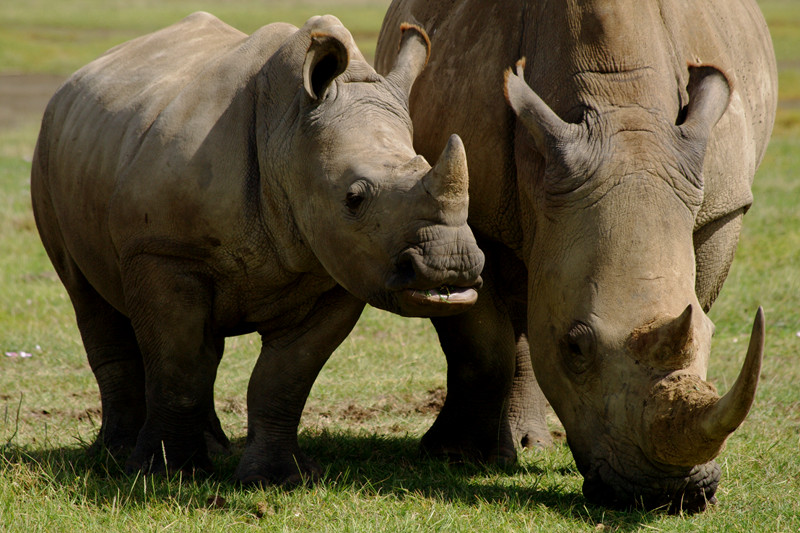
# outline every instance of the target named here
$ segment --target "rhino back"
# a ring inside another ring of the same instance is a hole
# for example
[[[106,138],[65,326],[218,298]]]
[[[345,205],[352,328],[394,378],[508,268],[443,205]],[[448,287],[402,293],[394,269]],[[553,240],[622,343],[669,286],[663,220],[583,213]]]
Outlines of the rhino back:
[[[247,179],[256,170],[253,140],[255,78],[269,57],[296,28],[285,23],[266,26],[249,37],[206,13],[197,13],[172,26],[115,47],[71,77],[49,102],[36,150],[40,177],[53,203],[65,246],[84,274],[107,300],[122,308],[119,257],[135,252],[168,253],[163,247],[179,246],[183,253],[204,255],[247,225],[245,204]]]
[[[425,72],[416,82],[411,100],[411,112],[415,127],[415,144],[426,157],[442,148],[446,132],[457,132],[464,140],[470,163],[470,223],[479,231],[518,249],[521,244],[520,224],[529,227],[524,209],[515,204],[514,199],[526,195],[525,183],[543,172],[543,165],[523,127],[514,128],[514,118],[502,95],[503,71],[525,56],[530,86],[566,121],[578,121],[587,106],[648,106],[675,120],[687,100],[688,64],[712,65],[723,71],[734,89],[730,106],[715,129],[706,155],[706,184],[704,204],[698,217],[698,225],[750,203],[752,175],[764,152],[771,129],[776,102],[776,71],[769,35],[757,5],[751,0],[692,2],[684,0],[635,1],[625,0],[598,4],[597,13],[586,13],[586,5],[579,2],[534,2],[494,5],[478,0],[450,1],[395,0],[387,13],[375,58],[379,71],[386,72],[398,25],[405,20],[419,21],[431,34],[432,58]]]

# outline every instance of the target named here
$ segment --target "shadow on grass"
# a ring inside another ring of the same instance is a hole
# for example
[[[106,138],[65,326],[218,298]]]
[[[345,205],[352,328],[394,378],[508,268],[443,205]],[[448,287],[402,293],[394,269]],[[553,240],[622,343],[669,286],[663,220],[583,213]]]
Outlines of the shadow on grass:
[[[618,531],[631,531],[657,519],[660,513],[640,511],[616,511],[590,505],[576,487],[577,470],[561,465],[549,465],[550,461],[527,460],[511,467],[497,467],[466,463],[455,464],[423,456],[419,451],[417,437],[324,432],[300,437],[301,448],[325,468],[326,472],[319,484],[332,492],[366,496],[389,495],[399,500],[414,498],[474,506],[494,506],[500,511],[546,510],[593,527],[601,523]],[[8,470],[18,471],[11,476],[28,476],[32,485],[50,484],[56,492],[77,493],[91,505],[98,507],[144,505],[156,501],[172,500],[179,505],[190,505],[209,496],[260,490],[243,488],[234,481],[233,474],[244,445],[243,438],[232,443],[233,454],[213,456],[216,472],[210,476],[158,476],[125,475],[122,467],[109,455],[89,456],[84,448],[68,447],[49,449],[27,450],[11,446],[0,447],[0,476],[8,478]],[[314,488],[297,488],[285,492],[309,490]]]

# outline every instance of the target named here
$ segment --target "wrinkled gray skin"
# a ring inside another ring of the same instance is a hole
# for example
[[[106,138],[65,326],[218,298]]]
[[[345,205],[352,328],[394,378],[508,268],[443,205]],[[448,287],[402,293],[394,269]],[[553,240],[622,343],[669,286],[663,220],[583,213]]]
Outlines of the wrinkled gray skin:
[[[395,44],[396,68],[383,78],[366,63],[349,33],[334,16],[313,17],[301,30],[287,24],[269,24],[249,37],[206,13],[197,13],[170,27],[116,47],[72,76],[51,100],[44,117],[32,168],[32,203],[43,243],[74,304],[80,331],[100,389],[104,419],[97,444],[129,454],[127,469],[211,468],[206,441],[227,444],[213,408],[213,387],[226,336],[258,331],[263,343],[248,389],[248,439],[236,476],[244,482],[292,482],[319,470],[298,448],[296,431],[306,397],[322,365],[355,324],[365,303],[404,315],[444,315],[465,310],[475,301],[484,259],[466,223],[468,182],[463,145],[454,135],[434,168],[413,151],[407,93],[430,53],[427,35],[410,27]]]
[[[764,322],[759,310],[741,376],[723,400],[705,380],[713,325],[706,315],[728,274],[744,215],[752,201],[750,186],[770,135],[776,106],[776,68],[770,37],[756,3],[750,0],[584,0],[511,2],[395,0],[388,11],[377,47],[376,70],[388,70],[400,20],[418,23],[430,33],[433,53],[428,66],[413,88],[410,101],[415,146],[423,155],[436,153],[445,143],[444,131],[463,137],[470,163],[470,224],[487,258],[479,303],[463,316],[433,319],[448,360],[448,396],[438,419],[423,439],[423,447],[433,452],[513,461],[516,445],[549,444],[541,390],[563,423],[589,500],[611,506],[641,505],[701,510],[714,498],[720,472],[713,459],[751,406],[762,359]]]

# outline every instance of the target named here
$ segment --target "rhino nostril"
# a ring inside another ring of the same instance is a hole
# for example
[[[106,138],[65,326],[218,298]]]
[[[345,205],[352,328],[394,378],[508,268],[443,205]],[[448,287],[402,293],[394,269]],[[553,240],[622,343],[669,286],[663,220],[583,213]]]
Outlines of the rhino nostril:
[[[407,288],[410,285],[417,279],[417,269],[415,266],[416,263],[414,259],[413,254],[407,251],[403,253],[395,264],[394,269],[387,284],[390,289],[395,290]]]
[[[416,267],[416,263],[411,257],[407,256],[397,263],[396,269],[399,274],[410,282],[416,279],[418,272]]]

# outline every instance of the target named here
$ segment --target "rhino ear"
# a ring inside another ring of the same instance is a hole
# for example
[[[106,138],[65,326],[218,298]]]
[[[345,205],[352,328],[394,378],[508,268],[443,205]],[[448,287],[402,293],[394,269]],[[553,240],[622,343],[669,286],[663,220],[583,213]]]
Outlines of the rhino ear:
[[[426,65],[430,57],[431,45],[430,40],[424,29],[417,25],[404,22],[401,26],[401,39],[398,54],[393,68],[386,78],[394,83],[402,89],[406,95],[410,94],[414,82]]]
[[[505,70],[504,90],[505,98],[517,116],[532,136],[537,149],[542,155],[547,156],[553,148],[581,138],[579,126],[565,122],[534,92],[524,79],[525,57],[517,62],[515,71],[510,68]]]
[[[689,96],[689,101],[686,111],[686,118],[680,127],[687,137],[698,140],[705,144],[712,129],[723,115],[728,106],[731,92],[730,85],[724,74],[714,67],[708,66],[689,66],[689,82],[687,88]]]
[[[349,62],[349,53],[345,44],[339,39],[331,35],[323,33],[312,33],[311,38],[311,43],[307,51],[303,67],[303,81],[306,92],[313,99],[318,100],[322,99],[332,82],[347,69]]]

